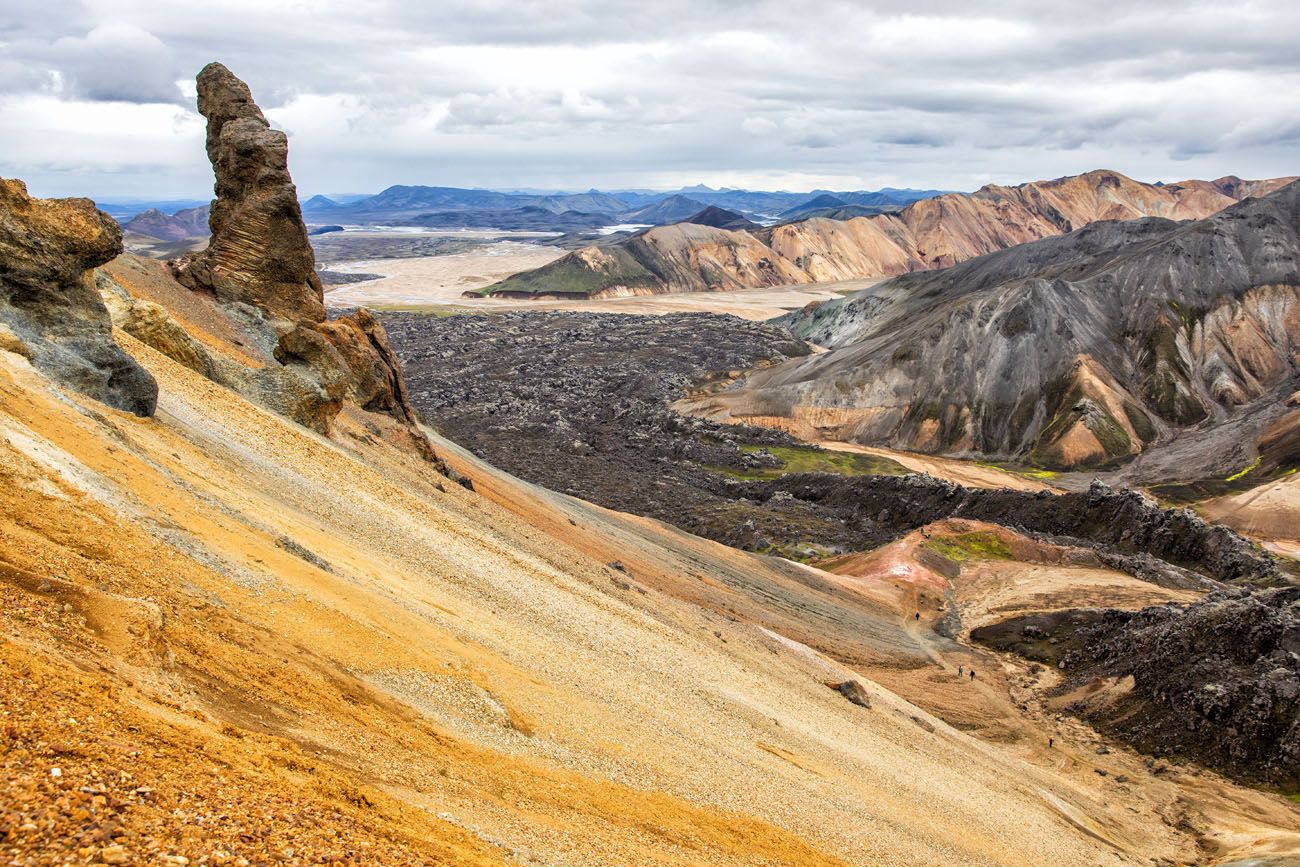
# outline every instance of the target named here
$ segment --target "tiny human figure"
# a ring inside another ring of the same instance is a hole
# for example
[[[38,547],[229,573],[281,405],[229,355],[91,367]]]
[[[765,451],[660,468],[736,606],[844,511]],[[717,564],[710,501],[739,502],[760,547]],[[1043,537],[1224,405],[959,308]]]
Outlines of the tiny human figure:
[[[1049,742],[1048,744],[1049,748],[1055,747],[1054,746],[1054,737],[1049,736]]]
[[[964,666],[959,664],[958,673],[959,678],[963,676],[964,674]]]
[[[973,668],[969,670],[969,676],[970,680],[974,680],[976,676],[976,674]]]
[[[920,615],[919,611],[915,613],[914,617],[916,621],[919,621],[920,617]]]

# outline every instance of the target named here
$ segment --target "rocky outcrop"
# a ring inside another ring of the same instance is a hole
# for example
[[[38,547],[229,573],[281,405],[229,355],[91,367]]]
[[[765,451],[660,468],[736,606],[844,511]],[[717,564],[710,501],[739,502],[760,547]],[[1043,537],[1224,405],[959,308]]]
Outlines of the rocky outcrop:
[[[898,212],[842,219],[815,217],[764,229],[679,235],[657,227],[607,245],[589,247],[539,269],[518,274],[488,289],[489,293],[512,295],[658,293],[765,287],[785,283],[880,278],[945,267],[998,250],[1076,230],[1094,222],[1156,216],[1178,220],[1204,218],[1247,197],[1267,194],[1295,178],[1246,182],[1236,177],[1162,185],[1143,184],[1113,171],[1103,171],[1010,187],[991,184],[971,194],[952,193],[919,200]],[[743,251],[733,257],[726,251]]]
[[[1220,591],[1188,606],[1166,605],[1135,611],[1073,611],[1025,617],[974,630],[971,637],[1000,649],[1012,650],[1063,669],[1067,680],[1058,692],[1080,696],[1069,708],[1102,729],[1153,755],[1192,759],[1234,777],[1293,788],[1300,784],[1300,587],[1250,593],[1239,590]]]
[[[1215,581],[1267,586],[1288,582],[1272,556],[1229,528],[1207,522],[1189,509],[1167,509],[1142,494],[1094,482],[1087,491],[1059,494],[1001,489],[968,488],[926,475],[841,477],[827,474],[789,475],[773,481],[746,483],[741,490],[752,500],[764,501],[783,491],[801,501],[834,511],[849,522],[868,522],[899,533],[947,518],[962,518],[998,524],[1031,535],[1061,540],[1096,550],[1106,564],[1155,583],[1173,587],[1206,587],[1201,576]]]
[[[153,378],[114,342],[109,314],[95,287],[92,270],[122,252],[121,232],[116,223],[86,199],[43,200],[30,198],[22,181],[0,179],[0,333],[4,348],[26,355],[37,368],[57,381],[116,408],[144,416],[153,415],[159,390]]]
[[[699,411],[806,427],[798,433],[935,453],[972,454],[1066,468],[1113,465],[1170,440],[1193,426],[1216,425],[1295,391],[1300,340],[1300,183],[1250,200],[1201,221],[1177,223],[1161,219],[1098,223],[1076,232],[981,257],[942,271],[906,275],[784,319],[798,334],[832,350],[756,373],[743,386]],[[1253,458],[1221,445],[1202,449],[1179,472],[1231,475]],[[1232,437],[1249,443],[1250,431],[1237,431]]]
[[[206,150],[217,179],[209,222],[212,236],[208,248],[178,263],[177,278],[193,288],[212,291],[222,301],[248,303],[281,320],[319,322],[325,319],[323,294],[297,196],[287,165],[288,146],[286,134],[270,127],[246,84],[217,62],[207,66],[197,75],[198,110],[207,120]]]
[[[367,309],[362,308],[354,313],[323,324],[318,327],[340,354],[350,374],[345,383],[347,398],[368,411],[386,413],[410,425],[418,424],[418,416],[410,402],[400,362],[393,349],[384,328]]]
[[[419,451],[432,459],[433,449],[418,428],[418,420],[406,394],[400,365],[380,324],[365,309],[331,321],[326,318],[321,283],[287,162],[287,137],[270,127],[245,84],[219,63],[205,66],[197,78],[199,111],[207,118],[207,150],[216,178],[210,221],[212,236],[207,249],[171,264],[178,281],[194,290],[209,293],[239,318],[259,326],[274,341],[269,353],[287,374],[237,374],[228,370],[215,378],[227,384],[263,388],[260,401],[324,433],[347,400],[368,411],[385,413],[408,427]],[[145,309],[123,319],[123,326],[156,347],[179,344],[150,322],[151,312]],[[206,373],[202,360],[182,347],[178,360]]]

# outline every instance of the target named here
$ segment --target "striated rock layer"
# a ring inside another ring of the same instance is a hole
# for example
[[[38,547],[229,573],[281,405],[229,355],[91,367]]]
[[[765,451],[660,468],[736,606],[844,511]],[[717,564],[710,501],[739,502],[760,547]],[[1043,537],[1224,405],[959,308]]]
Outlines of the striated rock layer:
[[[1168,185],[1144,184],[1113,171],[1099,170],[1076,176],[1009,187],[990,184],[971,194],[953,193],[917,201],[898,212],[841,220],[813,217],[762,230],[730,231],[682,224],[652,228],[615,243],[584,248],[542,268],[516,275],[486,290],[491,294],[543,296],[576,294],[596,297],[639,292],[689,292],[768,287],[782,284],[880,278],[943,267],[1020,244],[1073,231],[1097,221],[1130,220],[1152,216],[1176,220],[1201,219],[1246,198],[1269,193],[1295,178],[1249,181],[1230,176],[1213,181],[1192,180]]]
[[[115,344],[109,315],[97,291],[90,271],[122,252],[121,233],[116,223],[87,199],[42,200],[30,198],[22,181],[0,179],[0,349],[19,353],[52,378],[116,408],[144,416],[153,415],[158,391],[154,378]]]
[[[781,423],[809,435],[937,453],[977,454],[1059,467],[1099,466],[1130,458],[1195,426],[1210,428],[1240,418],[1255,419],[1235,436],[1248,451],[1210,444],[1171,469],[1171,478],[1192,470],[1230,474],[1250,462],[1252,433],[1274,423],[1286,397],[1297,389],[1296,354],[1300,346],[1300,183],[1248,201],[1201,221],[1177,223],[1161,219],[1099,223],[1076,232],[975,259],[946,270],[902,277],[786,318],[795,331],[831,351],[754,373],[742,388],[694,406],[701,413]]]
[[[179,340],[165,338],[153,311],[130,311],[129,299],[119,305],[121,327],[164,352],[179,351],[178,360],[248,394],[259,393],[261,402],[323,433],[348,400],[367,410],[387,414],[407,427],[415,446],[432,460],[433,452],[422,432],[403,385],[401,367],[380,324],[365,310],[327,322],[321,284],[287,162],[288,148],[285,134],[270,127],[246,84],[217,62],[207,66],[197,75],[198,109],[208,120],[206,147],[216,178],[210,219],[211,241],[207,249],[171,264],[179,283],[216,299],[234,318],[258,323],[272,341],[264,349],[279,369],[218,373],[219,363],[200,360],[192,349],[178,349]]]

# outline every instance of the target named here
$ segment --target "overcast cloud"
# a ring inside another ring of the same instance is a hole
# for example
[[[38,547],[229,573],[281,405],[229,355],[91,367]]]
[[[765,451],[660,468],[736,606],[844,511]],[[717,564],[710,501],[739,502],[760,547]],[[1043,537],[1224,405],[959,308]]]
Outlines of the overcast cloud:
[[[1144,180],[1300,174],[1300,5],[1291,0],[1251,2],[946,2],[734,2],[695,0],[569,2],[345,2],[58,0],[6,0],[0,11],[0,175],[22,177],[36,194],[112,197],[204,197],[212,184],[202,145],[202,120],[193,109],[193,76],[207,61],[220,60],[248,82],[274,124],[290,133],[290,164],[302,194],[368,192],[396,183],[549,188],[675,187],[691,183],[785,189],[915,186],[963,189],[1113,168]]]

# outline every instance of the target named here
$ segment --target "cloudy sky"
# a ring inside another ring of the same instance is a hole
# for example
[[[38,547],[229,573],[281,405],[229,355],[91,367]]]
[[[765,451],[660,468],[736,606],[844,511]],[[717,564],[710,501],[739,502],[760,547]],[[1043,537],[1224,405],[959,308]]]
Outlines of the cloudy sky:
[[[212,185],[193,99],[193,76],[206,61],[221,60],[247,81],[273,123],[289,133],[291,168],[302,194],[365,192],[400,183],[521,188],[669,188],[693,183],[797,190],[908,186],[972,189],[986,182],[1017,182],[1107,167],[1146,180],[1300,174],[1300,3],[1290,0],[1211,2],[908,0],[901,2],[666,0],[543,2],[188,0],[3,0],[0,14],[0,175],[23,177],[39,195],[89,195],[101,198],[206,197]]]

